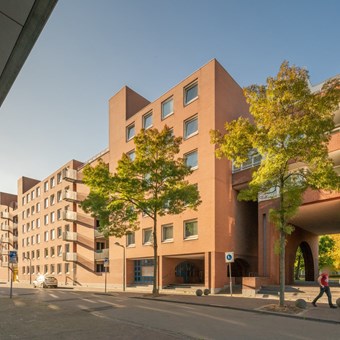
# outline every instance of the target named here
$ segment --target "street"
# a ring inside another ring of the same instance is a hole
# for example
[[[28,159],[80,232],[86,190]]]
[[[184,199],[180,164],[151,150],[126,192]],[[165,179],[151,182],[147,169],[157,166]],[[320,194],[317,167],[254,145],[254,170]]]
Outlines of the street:
[[[117,339],[265,339],[318,339],[322,338],[333,339],[339,339],[340,325],[285,317],[204,306],[198,306],[143,299],[143,294],[125,293],[111,293],[107,295],[102,293],[78,291],[70,289],[28,289],[16,288],[13,293],[13,299],[9,298],[9,287],[0,287],[0,313],[1,317],[0,332],[0,339]]]

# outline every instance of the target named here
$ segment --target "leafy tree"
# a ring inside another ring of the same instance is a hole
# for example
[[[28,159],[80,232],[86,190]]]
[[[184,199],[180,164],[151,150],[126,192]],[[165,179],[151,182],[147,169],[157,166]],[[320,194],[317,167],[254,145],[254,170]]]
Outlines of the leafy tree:
[[[90,193],[85,201],[81,205],[86,212],[90,212],[99,219],[100,228],[104,235],[120,237],[138,228],[140,214],[150,217],[153,221],[152,243],[154,251],[154,261],[153,294],[157,294],[159,290],[157,279],[157,251],[158,247],[157,232],[157,225],[158,217],[170,214],[178,214],[189,208],[196,210],[200,202],[200,198],[197,185],[189,183],[186,179],[192,172],[183,158],[176,158],[180,150],[181,138],[173,136],[171,129],[166,126],[160,132],[156,129],[141,130],[139,134],[134,137],[135,149],[135,159],[133,160],[125,153],[120,159],[115,173],[111,174],[107,166],[101,161],[95,168],[87,166],[84,171],[84,183],[90,187]]]
[[[300,246],[299,246],[296,253],[296,256],[294,264],[294,278],[295,280],[299,280],[300,278],[300,271],[305,269],[305,265],[302,251],[301,250]]]
[[[319,242],[319,266],[320,268],[327,267],[334,267],[334,265],[335,259],[333,254],[334,252],[336,243],[332,236],[326,235],[324,235],[320,237]]]
[[[270,210],[270,219],[277,228],[279,233],[279,243],[275,245],[280,257],[280,305],[284,306],[285,268],[285,252],[286,236],[292,233],[294,227],[289,224],[289,220],[295,215],[302,200],[302,195],[308,186],[314,189],[338,189],[339,179],[333,168],[332,160],[328,156],[327,146],[330,139],[330,131],[334,128],[333,113],[338,107],[340,99],[340,88],[339,79],[326,83],[320,92],[311,93],[308,83],[308,71],[294,66],[290,67],[288,62],[283,62],[276,77],[269,77],[265,86],[253,85],[244,89],[244,94],[250,107],[251,118],[241,117],[225,124],[225,135],[218,131],[211,131],[212,140],[217,146],[216,154],[218,158],[224,156],[239,166],[248,159],[249,155],[257,151],[262,157],[260,166],[254,171],[248,188],[241,190],[238,196],[239,200],[257,200],[258,194],[278,190],[277,208]],[[291,164],[302,165],[293,171]]]
[[[331,237],[334,241],[335,242],[335,246],[333,251],[334,261],[334,268],[336,271],[340,271],[340,234],[335,234],[331,235]]]

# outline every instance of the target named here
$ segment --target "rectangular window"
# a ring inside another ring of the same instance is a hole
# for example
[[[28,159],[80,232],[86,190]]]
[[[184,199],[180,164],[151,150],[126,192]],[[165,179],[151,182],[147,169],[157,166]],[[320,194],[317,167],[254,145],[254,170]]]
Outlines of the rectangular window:
[[[39,228],[40,228],[40,219],[39,217],[36,221],[36,227]]]
[[[143,244],[151,244],[152,242],[152,229],[150,228],[146,229],[143,229]]]
[[[40,234],[37,234],[36,237],[36,243],[39,244],[40,242]]]
[[[34,204],[31,208],[31,215],[34,215],[35,211],[35,207]]]
[[[127,234],[126,237],[126,245],[129,246],[135,245],[135,233],[133,232],[131,232]]]
[[[48,208],[49,204],[49,202],[48,198],[45,198],[44,201],[44,207],[45,209]]]
[[[101,273],[101,272],[105,272],[105,269],[103,264],[96,264],[96,272]]]
[[[55,222],[55,212],[51,212],[50,216],[51,214],[51,223]]]
[[[36,253],[37,259],[41,258],[40,257],[40,250],[38,249],[37,248]]]
[[[198,225],[197,220],[192,220],[188,221],[185,221],[184,224],[184,238],[187,239],[192,239],[197,238],[198,234]]]
[[[59,227],[57,229],[57,238],[61,238],[62,234],[62,229],[63,228]]]
[[[31,223],[31,229],[33,230],[35,227],[35,220],[32,220]]]
[[[57,175],[57,184],[61,183],[62,177],[62,175],[60,171]]]
[[[34,245],[35,243],[35,236],[33,236],[35,235],[31,236],[31,244]]]
[[[50,186],[52,189],[55,185],[55,179],[53,176],[50,180]]]
[[[25,205],[25,196],[23,196],[22,199],[22,205]]]
[[[192,169],[193,170],[197,169],[198,167],[198,153],[196,149],[195,151],[193,151],[184,155],[186,165]]]
[[[184,122],[184,139],[187,139],[197,134],[198,132],[198,117],[196,116],[194,117],[189,119]]]
[[[48,256],[48,248],[44,248],[44,257],[47,258]]]
[[[58,209],[57,212],[57,219],[60,220],[61,220],[62,217],[62,213],[61,209]]]
[[[35,191],[32,191],[31,194],[31,200],[34,200],[35,198]]]
[[[50,232],[46,231],[44,233],[44,240],[45,242],[49,241],[49,233]]]
[[[36,205],[36,209],[37,213],[40,212],[40,203],[37,203]]]
[[[38,264],[36,267],[36,271],[39,275],[40,271],[40,267]]]
[[[28,193],[26,199],[28,204],[30,201],[30,194]]]
[[[44,265],[44,274],[48,274],[48,265]]]
[[[126,140],[128,141],[132,139],[135,135],[135,125],[134,123],[130,125],[126,128]]]
[[[161,107],[161,115],[162,119],[164,119],[172,114],[173,114],[174,110],[173,99],[172,97],[166,100],[167,101],[162,102]]]
[[[54,194],[50,196],[50,204],[51,206],[55,204],[55,195]]]
[[[60,245],[58,246],[57,247],[57,256],[61,257],[62,255],[62,246]]]
[[[57,202],[60,202],[62,199],[62,191],[58,191],[57,194]]]
[[[173,225],[169,224],[167,225],[163,225],[162,228],[162,241],[164,242],[168,241],[173,241]]]
[[[53,264],[51,264],[50,267],[51,274],[54,274],[55,270],[55,265]]]
[[[65,263],[65,273],[68,274],[69,272],[69,263]]]
[[[47,192],[49,188],[49,184],[47,180],[44,184],[44,192]]]
[[[198,83],[196,82],[193,83],[184,88],[184,104],[187,105],[193,101],[198,97]]]
[[[40,187],[37,187],[36,190],[36,196],[39,197],[41,192]]]
[[[53,240],[55,239],[55,229],[52,229],[50,232],[50,239]]]
[[[57,273],[60,274],[62,273],[62,265],[61,264],[57,264]]]
[[[46,215],[44,217],[44,225],[48,225],[49,221],[49,217],[50,216]]]
[[[51,247],[50,249],[50,253],[51,257],[54,257],[55,255],[55,247]]]
[[[152,126],[153,122],[153,120],[152,111],[148,113],[143,116],[143,128],[146,129],[150,128]]]
[[[129,152],[128,151],[127,155],[131,161],[134,161],[135,159],[135,151],[133,150]]]

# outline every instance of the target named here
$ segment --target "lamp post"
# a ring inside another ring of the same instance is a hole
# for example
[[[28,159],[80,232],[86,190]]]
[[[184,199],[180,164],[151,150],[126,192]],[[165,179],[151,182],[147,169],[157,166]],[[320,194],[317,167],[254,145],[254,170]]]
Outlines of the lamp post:
[[[25,255],[24,259],[27,260],[29,260],[29,266],[30,280],[30,284],[32,284],[32,272],[31,259],[30,257],[26,257]]]
[[[125,272],[125,264],[126,260],[125,251],[125,246],[122,245],[118,242],[113,243],[118,246],[123,248],[123,290],[125,293],[125,282],[126,280],[125,275],[126,277]]]

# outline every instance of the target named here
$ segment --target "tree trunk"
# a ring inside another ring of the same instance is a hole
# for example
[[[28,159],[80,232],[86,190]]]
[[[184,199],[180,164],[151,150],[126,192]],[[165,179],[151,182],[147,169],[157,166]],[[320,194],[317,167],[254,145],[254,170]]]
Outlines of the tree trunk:
[[[157,232],[157,215],[156,213],[154,217],[153,235],[153,239],[154,259],[154,266],[153,287],[152,294],[154,295],[158,295],[159,291],[158,282],[158,274],[157,276],[158,270],[158,250],[157,235],[156,230]]]
[[[282,230],[280,230],[280,270],[279,278],[280,280],[280,297],[279,304],[280,306],[284,306],[284,302],[285,300],[284,296],[285,288],[285,232]]]

